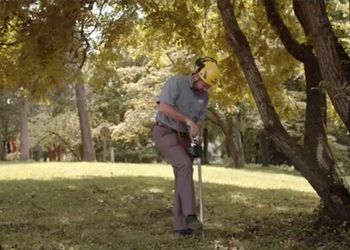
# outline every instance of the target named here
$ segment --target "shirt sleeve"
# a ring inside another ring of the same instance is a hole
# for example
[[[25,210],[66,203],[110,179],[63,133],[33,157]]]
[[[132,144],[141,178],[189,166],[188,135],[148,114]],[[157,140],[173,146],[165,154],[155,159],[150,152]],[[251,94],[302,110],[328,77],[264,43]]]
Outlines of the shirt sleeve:
[[[173,78],[171,78],[166,81],[164,86],[160,94],[159,98],[159,102],[163,102],[171,105],[174,106],[175,104],[179,93],[177,83],[175,79]]]

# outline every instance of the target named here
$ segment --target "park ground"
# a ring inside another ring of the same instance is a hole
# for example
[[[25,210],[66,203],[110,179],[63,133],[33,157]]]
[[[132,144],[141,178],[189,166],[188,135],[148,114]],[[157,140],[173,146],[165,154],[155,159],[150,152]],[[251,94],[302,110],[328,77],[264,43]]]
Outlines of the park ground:
[[[350,249],[350,235],[347,223],[335,226],[331,224],[321,224],[318,215],[319,199],[305,179],[292,169],[273,166],[269,167],[251,166],[241,169],[232,169],[215,166],[203,166],[204,230],[189,237],[175,236],[172,232],[172,201],[173,187],[172,172],[170,166],[159,164],[76,163],[14,163],[2,162],[0,168],[0,249],[124,249],[267,249]],[[196,181],[197,173],[195,168],[194,176]]]

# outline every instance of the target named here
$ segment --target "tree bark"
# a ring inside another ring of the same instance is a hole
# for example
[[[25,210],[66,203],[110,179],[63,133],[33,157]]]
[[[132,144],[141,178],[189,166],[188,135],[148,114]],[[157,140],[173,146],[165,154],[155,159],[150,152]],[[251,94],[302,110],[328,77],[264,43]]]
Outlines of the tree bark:
[[[28,104],[26,98],[22,96],[19,103],[20,107],[20,160],[25,161],[29,160],[29,143],[28,124]]]
[[[327,140],[326,123],[326,97],[324,92],[322,89],[318,89],[318,85],[322,78],[320,69],[315,54],[314,56],[312,46],[300,44],[293,37],[280,16],[275,6],[277,1],[273,0],[263,0],[268,20],[285,47],[293,57],[303,63],[306,80],[306,92],[307,96],[306,105],[305,126],[304,147],[306,153],[316,159],[319,166],[316,170],[310,169],[310,171],[327,171],[333,174],[336,172],[338,167],[335,162],[333,157]],[[297,3],[293,5],[297,16],[304,30],[305,35],[309,36],[310,28],[301,13],[300,7]]]
[[[1,139],[1,143],[0,160],[3,161],[4,161],[7,153],[7,141],[9,136],[8,129],[8,120],[1,117],[2,137]]]
[[[239,168],[244,166],[245,164],[245,160],[244,153],[241,141],[241,137],[239,129],[237,128],[238,124],[237,125],[237,120],[233,120],[233,118],[231,117],[226,117],[227,130],[226,128],[227,134],[225,135],[226,141],[225,139],[226,148],[228,155],[232,158],[235,165],[235,167]]]
[[[342,51],[333,32],[332,28],[327,16],[325,4],[323,0],[310,0],[306,1],[302,0],[294,0],[294,4],[299,7],[311,32],[311,40],[316,52],[321,71],[322,77],[324,81],[323,85],[327,91],[333,105],[340,118],[348,130],[350,132],[350,104],[347,93],[344,92],[344,88],[350,84],[347,80],[343,65],[340,59],[346,57],[344,54],[338,54]]]
[[[94,161],[96,160],[94,147],[93,146],[93,142],[91,132],[90,121],[88,112],[86,106],[86,95],[84,85],[78,82],[75,86],[76,98],[78,113],[80,125],[81,132],[82,146],[83,147],[82,152],[82,160],[85,161]]]
[[[299,44],[296,40],[292,38],[291,34],[283,21],[275,7],[275,0],[263,0],[266,9],[267,17],[269,22],[275,30],[284,45],[291,55],[304,64],[306,83],[307,101],[306,110],[304,145],[306,152],[315,158],[319,157],[318,161],[321,167],[324,162],[328,163],[324,167],[331,172],[336,172],[337,167],[335,163],[327,140],[326,125],[326,99],[324,91],[317,88],[319,83],[322,79],[321,73],[316,56],[312,53],[313,49],[313,46]],[[310,28],[302,14],[301,9],[298,3],[294,3],[295,12],[304,30],[305,35],[308,36],[310,32]],[[321,151],[323,156],[319,155]]]
[[[234,119],[235,119],[233,129],[233,133],[235,137],[234,140],[235,145],[236,143],[236,148],[237,148],[239,152],[238,159],[238,166],[243,167],[246,163],[244,148],[243,144],[243,140],[241,130],[241,115],[240,110],[236,115]]]
[[[333,218],[341,220],[348,220],[350,217],[350,212],[349,203],[350,205],[349,192],[345,187],[340,177],[336,174],[328,171],[333,168],[326,163],[327,168],[323,171],[312,171],[319,168],[317,161],[313,156],[307,154],[303,148],[295,142],[291,136],[287,132],[282,125],[268,95],[260,74],[256,65],[247,40],[245,36],[239,27],[234,15],[232,6],[230,0],[217,0],[217,4],[220,11],[227,35],[228,42],[239,62],[253,95],[266,131],[270,138],[278,149],[290,159],[291,163],[300,171],[321,198],[325,206],[325,210]]]
[[[350,58],[343,47],[339,42],[335,36],[334,35],[334,40],[336,44],[337,52],[341,61],[347,81],[350,83]],[[306,15],[305,17],[304,14],[303,6],[300,6],[300,1],[296,0],[293,0],[293,5],[294,11],[300,23],[302,24],[306,37],[310,37],[312,33],[311,29],[312,28],[308,27]]]
[[[263,167],[269,166],[270,162],[270,157],[269,153],[270,151],[269,146],[269,142],[267,137],[264,131],[261,131],[259,135],[259,152],[261,153],[260,158]]]

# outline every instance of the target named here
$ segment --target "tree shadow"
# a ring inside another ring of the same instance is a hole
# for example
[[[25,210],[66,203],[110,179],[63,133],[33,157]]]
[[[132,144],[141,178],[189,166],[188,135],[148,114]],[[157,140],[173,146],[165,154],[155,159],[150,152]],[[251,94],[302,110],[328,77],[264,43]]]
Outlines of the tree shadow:
[[[231,249],[235,248],[253,249],[286,248],[293,246],[300,249],[313,247],[316,243],[330,246],[331,233],[321,236],[320,230],[314,227],[314,210],[319,206],[319,199],[314,194],[284,189],[275,190],[267,190],[209,183],[203,183],[204,219],[204,234],[196,233],[193,237],[178,239],[172,233],[172,210],[173,180],[156,177],[126,177],[90,178],[76,180],[68,179],[59,179],[47,181],[29,180],[4,181],[0,183],[1,196],[0,209],[0,226],[1,246],[6,249],[15,246],[21,248],[40,249],[44,243],[45,248],[70,247],[85,249],[221,249]],[[337,239],[348,235],[343,232]],[[32,236],[28,238],[28,229]],[[197,191],[197,183],[194,184]]]

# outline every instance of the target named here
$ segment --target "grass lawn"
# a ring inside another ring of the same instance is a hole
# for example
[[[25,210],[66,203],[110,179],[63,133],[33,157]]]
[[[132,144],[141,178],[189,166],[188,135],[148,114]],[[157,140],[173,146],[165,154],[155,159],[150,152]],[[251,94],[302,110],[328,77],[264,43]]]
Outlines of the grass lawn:
[[[8,163],[2,162],[0,168],[0,249],[169,249],[350,249],[350,235],[344,226],[334,228],[317,225],[314,210],[318,207],[319,199],[307,182],[295,172],[272,167],[264,168],[251,166],[243,169],[231,169],[208,166],[203,166],[204,230],[190,237],[177,237],[172,234],[172,202],[173,188],[172,171],[169,166],[160,164],[116,164],[94,163]]]

